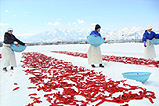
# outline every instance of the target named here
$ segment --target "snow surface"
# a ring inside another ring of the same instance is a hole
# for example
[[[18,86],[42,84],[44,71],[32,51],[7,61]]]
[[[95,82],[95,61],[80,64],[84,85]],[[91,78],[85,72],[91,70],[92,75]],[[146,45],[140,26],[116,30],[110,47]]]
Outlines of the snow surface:
[[[20,62],[22,54],[20,53],[16,53],[17,65],[19,66],[12,71],[6,72],[0,71],[0,81],[1,79],[0,86],[0,106],[24,106],[33,101],[27,96],[31,93],[33,93],[37,92],[38,96],[40,96],[44,94],[44,92],[38,92],[35,90],[28,90],[27,87],[34,86],[34,84],[31,84],[29,80],[28,81],[29,75],[26,75],[21,66],[23,64]],[[127,83],[131,85],[140,86],[145,88],[148,90],[155,92],[157,98],[155,99],[154,100],[155,104],[151,104],[148,99],[138,100],[132,100],[128,103],[129,105],[130,106],[159,106],[159,68],[151,67],[136,65],[126,64],[114,62],[104,62],[105,68],[95,68],[94,70],[98,72],[100,71],[109,78],[111,78],[114,80],[120,80],[124,79],[121,73],[126,72],[140,71],[143,72],[150,72],[152,73],[148,81],[144,84],[141,83],[133,80],[127,80],[126,84]],[[39,46],[30,46],[24,51],[27,52],[37,52],[45,54],[45,55],[54,57],[58,59],[61,59],[65,61],[72,62],[74,66],[75,65],[79,66],[83,66],[89,69],[91,69],[91,68],[87,63],[87,59],[79,57],[67,56],[69,55],[52,53],[49,51],[64,51],[81,52],[86,53],[88,49],[89,45],[87,45],[83,44],[83,45],[78,44],[76,45],[61,45]],[[123,44],[104,44],[101,46],[102,54],[105,55],[128,56],[135,57],[144,57],[144,49],[143,44],[137,43],[125,43]],[[121,104],[105,102],[104,103],[99,106],[120,106]],[[40,99],[44,102],[40,104],[36,104],[36,106],[49,106],[49,103],[44,99],[46,98],[42,98]],[[159,46],[155,46],[156,51],[157,55],[157,59],[155,60],[159,60]],[[18,86],[21,88],[16,91],[11,91]],[[2,59],[0,59],[0,66],[2,62]],[[2,48],[1,47],[0,50],[0,54],[2,50]],[[18,83],[18,85],[14,85],[14,83]],[[1,65],[0,68],[2,68]]]

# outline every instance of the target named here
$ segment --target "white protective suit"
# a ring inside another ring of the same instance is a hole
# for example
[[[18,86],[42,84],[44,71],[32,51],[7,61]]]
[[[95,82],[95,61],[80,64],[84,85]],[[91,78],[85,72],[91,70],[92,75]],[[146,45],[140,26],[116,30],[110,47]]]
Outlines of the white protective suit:
[[[97,64],[102,64],[102,58],[100,46],[96,47],[90,45],[90,46],[87,53],[88,61],[89,66],[90,65]]]
[[[2,65],[3,69],[5,67],[11,66],[16,67],[16,62],[15,55],[14,51],[10,48],[10,44],[3,44],[2,53]]]
[[[145,53],[145,58],[152,59],[152,58],[156,58],[156,56],[155,49],[153,44],[151,44],[150,40],[147,40],[146,43],[147,48],[146,46],[144,51]]]

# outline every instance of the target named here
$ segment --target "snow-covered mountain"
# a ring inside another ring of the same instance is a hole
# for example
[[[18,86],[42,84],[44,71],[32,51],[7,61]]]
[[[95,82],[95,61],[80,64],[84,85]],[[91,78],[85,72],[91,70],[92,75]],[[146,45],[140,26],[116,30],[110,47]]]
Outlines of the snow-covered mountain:
[[[17,37],[24,41],[29,43],[42,42],[49,42],[66,41],[79,41],[86,40],[86,38],[89,34],[92,31],[89,29],[71,30],[63,29],[59,29],[55,28],[50,31],[46,31],[38,34],[37,35],[21,37]],[[144,32],[145,31],[144,28],[140,27],[133,27],[131,28],[125,28],[121,30],[116,31],[112,31],[104,29],[102,29],[100,33],[101,33],[102,36],[107,38],[107,40],[112,40],[129,39],[141,39]],[[159,29],[154,29],[155,32],[159,32]]]
[[[39,34],[27,37],[23,38],[25,37],[17,37],[19,38],[26,42],[50,42],[65,41],[77,41],[86,40],[86,35],[87,37],[90,32],[91,31],[86,30],[70,30],[72,31],[64,29],[60,29],[54,28],[53,30],[49,31],[47,31],[40,33]]]

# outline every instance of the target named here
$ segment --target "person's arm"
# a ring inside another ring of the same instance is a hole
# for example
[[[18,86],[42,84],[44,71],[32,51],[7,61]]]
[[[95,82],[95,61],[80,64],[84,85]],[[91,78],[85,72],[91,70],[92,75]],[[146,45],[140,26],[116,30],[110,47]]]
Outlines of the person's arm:
[[[145,40],[145,43],[147,39],[146,36],[145,32],[142,39],[143,43]]]
[[[24,46],[26,44],[24,43],[18,39],[13,35],[15,39],[15,42],[16,40],[19,44]]]
[[[13,44],[14,40],[10,39],[10,35],[6,33],[5,32],[4,39],[4,43],[7,44]]]
[[[102,37],[100,33],[97,34],[99,35],[97,36]]]
[[[156,34],[154,31],[154,37],[157,39],[159,39],[159,34]]]
[[[146,47],[146,43],[147,37],[146,39],[146,34],[144,33],[142,40],[144,44],[145,48]]]

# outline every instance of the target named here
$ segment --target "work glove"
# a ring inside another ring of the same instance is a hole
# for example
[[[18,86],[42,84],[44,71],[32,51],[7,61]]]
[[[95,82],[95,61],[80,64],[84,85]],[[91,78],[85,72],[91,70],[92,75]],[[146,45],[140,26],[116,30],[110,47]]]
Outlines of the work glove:
[[[16,41],[12,42],[17,46],[18,46],[18,42]]]
[[[142,42],[144,43],[144,47],[148,47],[146,45],[146,41]]]

